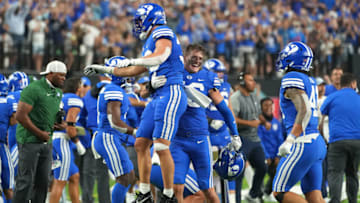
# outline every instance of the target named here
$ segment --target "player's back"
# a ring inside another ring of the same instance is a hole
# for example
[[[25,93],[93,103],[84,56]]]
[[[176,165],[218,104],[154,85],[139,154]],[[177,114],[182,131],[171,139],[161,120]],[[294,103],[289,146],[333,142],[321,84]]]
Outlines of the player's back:
[[[305,134],[309,134],[318,132],[318,103],[317,101],[318,97],[317,88],[316,84],[315,79],[301,72],[293,71],[289,72],[282,78],[280,90],[280,105],[282,113],[284,123],[288,134],[289,134],[296,119],[297,111],[293,102],[289,99],[285,98],[284,93],[287,88],[296,88],[302,90],[306,93],[311,109],[311,114],[309,122],[305,130]]]
[[[163,38],[171,40],[172,44],[171,53],[167,60],[160,65],[156,66],[149,67],[150,76],[156,72],[156,75],[165,75],[167,79],[165,86],[173,84],[177,84],[182,85],[184,68],[184,61],[181,47],[179,41],[174,33],[167,25],[162,25],[155,28],[147,39],[143,47],[142,55],[145,56],[150,54],[154,52],[156,47],[155,48],[156,41]]]
[[[98,119],[98,128],[105,129],[109,129],[111,128],[107,115],[107,104],[111,101],[117,101],[121,102],[120,111],[121,109],[121,118],[125,123],[126,121],[126,115],[128,111],[130,103],[127,96],[125,92],[122,88],[115,84],[111,83],[102,88],[102,89],[99,94],[97,103]]]
[[[179,125],[178,134],[186,133],[190,131],[197,132],[197,135],[208,135],[208,122],[206,116],[206,109],[202,107],[193,101],[188,98],[188,104],[187,108],[185,112],[182,116],[180,120]],[[221,84],[216,74],[207,70],[203,69],[196,73],[190,73],[185,70],[184,77],[184,82],[186,86],[189,86],[194,88],[206,95],[208,95],[208,91],[213,88],[219,89]]]

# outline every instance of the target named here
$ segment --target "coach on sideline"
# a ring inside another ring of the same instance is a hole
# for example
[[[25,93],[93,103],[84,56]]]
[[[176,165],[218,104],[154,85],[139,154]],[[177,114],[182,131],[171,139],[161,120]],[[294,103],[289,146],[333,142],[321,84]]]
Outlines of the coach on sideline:
[[[51,136],[54,128],[60,129],[61,124],[55,124],[56,116],[59,111],[60,104],[62,97],[62,92],[59,88],[63,86],[67,70],[66,66],[63,62],[57,61],[52,61],[46,65],[46,71],[39,74],[46,76],[41,79],[32,83],[22,91],[16,115],[16,118],[19,123],[17,127],[16,137],[18,145],[18,171],[15,184],[15,189],[13,203],[22,203],[30,201],[38,203],[45,202],[48,188],[49,177],[51,169],[52,157],[52,153]]]
[[[346,190],[348,197],[349,203],[356,203],[359,184],[357,175],[360,158],[360,97],[355,90],[357,86],[356,76],[346,73],[342,75],[340,81],[341,89],[329,95],[321,106],[321,111],[322,115],[328,115],[329,119],[329,130],[330,134],[329,138],[328,157],[328,178],[331,203],[340,203],[343,177],[344,171],[346,176]],[[323,116],[320,125],[320,131],[322,128],[324,117]]]

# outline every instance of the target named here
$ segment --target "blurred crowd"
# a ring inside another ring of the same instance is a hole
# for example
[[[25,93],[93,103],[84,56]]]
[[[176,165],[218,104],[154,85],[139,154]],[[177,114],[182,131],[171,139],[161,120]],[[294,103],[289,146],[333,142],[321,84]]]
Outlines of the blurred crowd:
[[[185,47],[190,43],[200,43],[207,48],[209,57],[217,57],[225,63],[230,72],[248,71],[252,73],[258,78],[275,78],[274,64],[278,53],[289,41],[302,41],[307,43],[312,49],[314,53],[314,74],[318,76],[328,74],[334,67],[340,67],[349,71],[354,70],[353,57],[360,53],[359,43],[360,25],[360,0],[313,0],[309,1],[301,0],[178,0],[168,1],[164,0],[160,3],[165,8],[168,24],[176,31],[181,45]],[[123,55],[134,58],[136,53],[140,53],[141,44],[135,40],[132,34],[132,17],[137,6],[145,1],[137,0],[5,0],[0,2],[0,69],[31,69],[39,73],[48,61],[56,58],[65,62],[70,72],[79,71],[86,65],[93,63],[103,63],[104,58],[115,55]]]

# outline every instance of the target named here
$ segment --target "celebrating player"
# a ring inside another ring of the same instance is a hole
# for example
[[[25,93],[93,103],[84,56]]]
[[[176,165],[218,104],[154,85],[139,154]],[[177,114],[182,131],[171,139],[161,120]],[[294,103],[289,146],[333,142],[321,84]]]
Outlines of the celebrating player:
[[[315,79],[309,76],[313,54],[311,49],[305,44],[301,42],[291,42],[281,51],[277,60],[276,65],[277,70],[281,70],[286,72],[281,82],[280,93],[280,105],[283,115],[283,120],[288,135],[286,139],[279,147],[279,155],[284,156],[279,162],[273,184],[273,194],[278,201],[283,203],[292,202],[324,202],[321,192],[322,174],[322,161],[325,157],[326,151],[325,143],[317,128],[318,124],[317,89]],[[301,187],[306,199],[290,191],[290,188],[296,184],[301,179]]]
[[[137,134],[135,146],[137,152],[140,178],[140,193],[137,198],[137,202],[152,202],[150,190],[150,175],[151,167],[150,146],[154,143],[154,148],[160,158],[162,173],[163,174],[164,186],[162,201],[175,200],[173,189],[174,165],[169,149],[170,143],[177,130],[179,119],[185,110],[187,98],[182,86],[183,80],[183,72],[184,68],[182,52],[180,44],[176,36],[170,28],[166,26],[166,20],[165,13],[162,7],[153,3],[147,3],[139,6],[134,17],[134,33],[141,41],[146,39],[142,53],[143,57],[135,59],[125,59],[117,62],[116,67],[109,67],[95,64],[85,67],[84,74],[91,75],[97,73],[109,73],[118,76],[136,76],[149,70],[150,78],[157,77],[157,80],[152,80],[151,85],[154,90],[153,95],[153,99],[146,107],[143,114]]]
[[[175,176],[174,180],[176,196],[179,202],[183,202],[184,181],[189,168],[190,162],[192,162],[197,176],[200,189],[203,191],[208,202],[220,202],[213,187],[212,172],[212,164],[211,145],[208,137],[209,133],[206,115],[206,109],[195,101],[188,99],[188,106],[179,123],[179,129],[170,147],[171,152],[175,163]],[[202,68],[203,59],[205,55],[205,49],[199,45],[190,45],[186,48],[185,57],[185,67],[184,82],[186,86],[194,88],[204,94],[209,96],[223,117],[234,139],[232,143],[236,150],[240,150],[241,143],[233,115],[219,91],[221,84],[216,74],[207,70]],[[197,97],[196,92],[193,97]]]

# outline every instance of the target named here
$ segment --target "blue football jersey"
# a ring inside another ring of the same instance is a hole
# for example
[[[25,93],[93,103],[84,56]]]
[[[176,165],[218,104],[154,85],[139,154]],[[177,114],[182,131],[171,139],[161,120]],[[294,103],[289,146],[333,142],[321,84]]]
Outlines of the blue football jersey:
[[[311,117],[307,126],[305,130],[305,134],[315,133],[318,132],[318,108],[317,104],[318,94],[317,86],[314,78],[310,77],[303,73],[293,71],[288,73],[282,78],[280,90],[280,105],[282,113],[282,116],[287,133],[289,134],[296,119],[297,111],[294,105],[290,99],[285,98],[284,93],[287,88],[296,88],[305,91],[308,97],[311,108],[312,114],[311,112]]]
[[[120,106],[121,114],[121,120],[125,122],[126,122],[127,113],[129,108],[130,103],[127,96],[125,92],[122,88],[115,84],[111,83],[102,88],[98,97],[97,109],[98,111],[98,128],[105,129],[111,129],[111,126],[107,117],[107,106],[108,102],[113,101],[117,101],[121,102],[121,108]]]
[[[16,144],[16,130],[17,124],[10,126],[8,130],[8,136],[9,148]],[[17,105],[20,99],[21,91],[23,90],[19,90],[14,92],[8,92],[10,93],[6,96],[9,98],[13,99],[17,107]]]
[[[144,57],[154,52],[156,43],[158,39],[164,38],[172,41],[172,46],[171,53],[166,61],[161,64],[157,66],[148,67],[149,71],[150,77],[155,73],[158,75],[166,75],[167,81],[165,85],[178,84],[182,85],[184,68],[184,61],[181,47],[179,42],[176,36],[172,30],[168,26],[162,25],[164,26],[159,26],[154,29],[151,34],[147,39],[143,47],[142,54]]]
[[[87,92],[83,99],[84,104],[84,108],[86,109],[87,114],[86,127],[89,129],[95,130],[98,126],[97,125],[97,116],[98,118],[97,109],[97,96],[96,98],[91,95],[91,90]],[[110,81],[105,80],[97,83],[96,85],[98,88],[102,86],[103,85],[109,84],[112,82]]]
[[[83,102],[81,98],[75,94],[73,93],[67,93],[63,94],[63,97],[61,102],[61,106],[64,111],[65,111],[65,115],[64,120],[66,120],[67,112],[68,114],[69,109],[75,107],[80,109],[80,111],[82,110],[83,106]],[[80,113],[79,114],[77,117],[77,121],[79,119]],[[66,132],[66,130],[62,130],[61,132]]]
[[[224,118],[221,113],[217,110],[216,106],[212,103],[206,110],[206,115],[210,118],[214,120],[224,120]],[[231,89],[231,85],[227,82],[222,82],[220,87],[219,89],[220,93],[223,97],[227,105],[229,102],[229,98]],[[215,133],[224,131],[227,127],[228,126],[224,123],[224,125],[220,128],[217,130],[213,129],[210,125],[209,128],[210,133]]]
[[[178,134],[182,135],[186,134],[203,135],[209,135],[208,128],[208,122],[206,116],[206,109],[201,107],[196,103],[188,98],[188,104],[187,108],[185,112],[182,116],[179,123]],[[186,86],[190,86],[198,90],[204,94],[208,96],[208,91],[213,88],[220,89],[221,85],[220,81],[216,74],[207,70],[203,69],[196,73],[190,73],[186,71],[184,73],[184,83]]]

